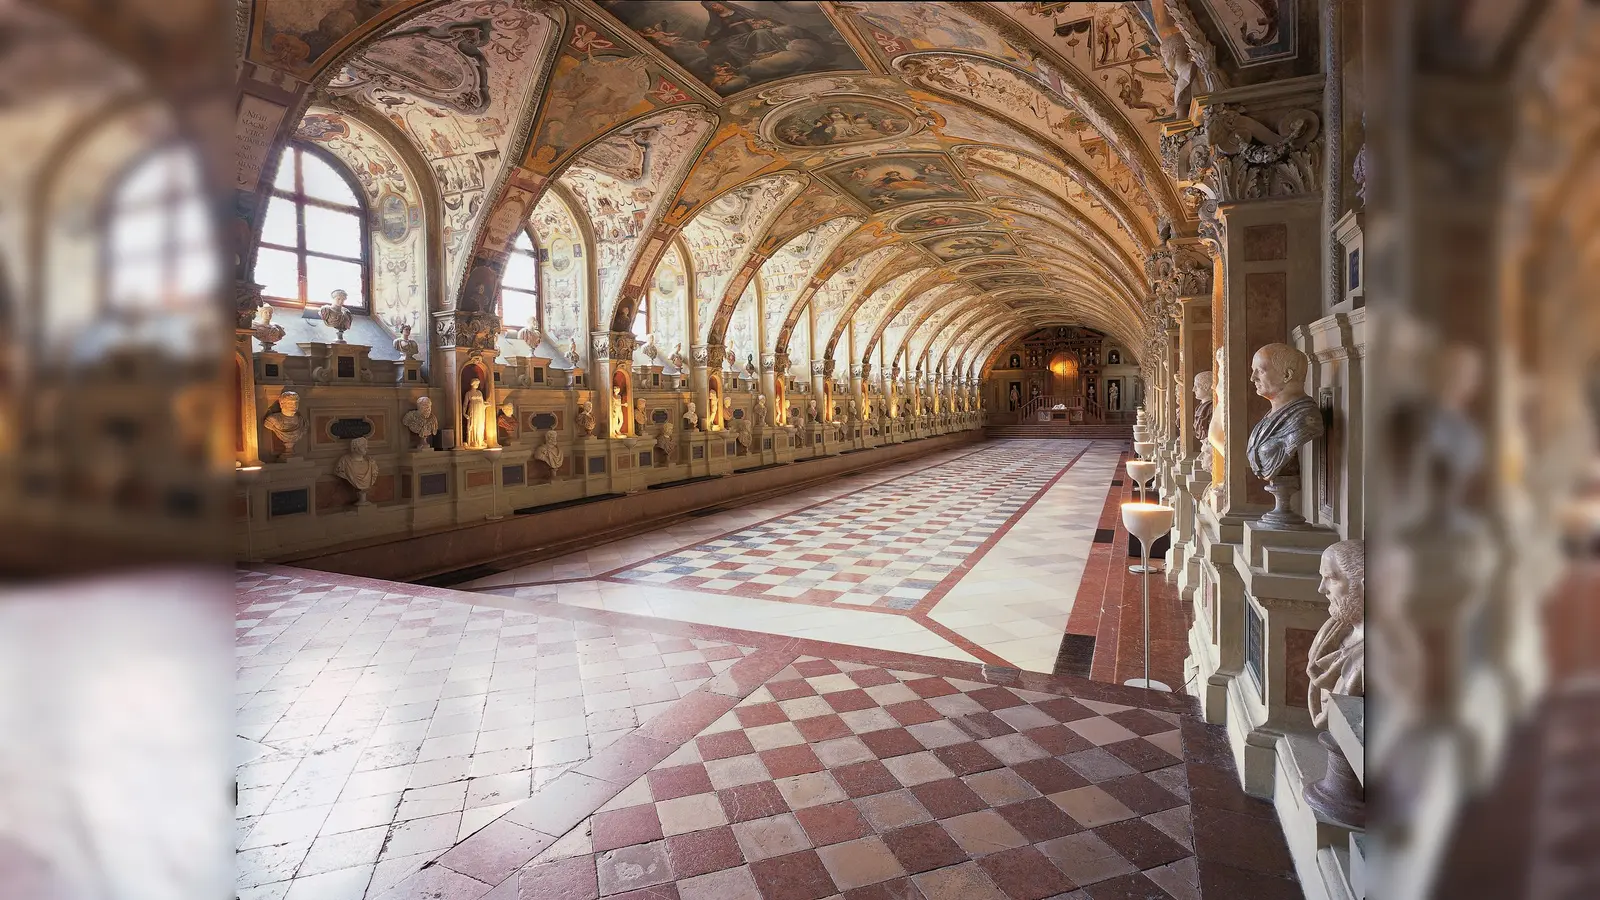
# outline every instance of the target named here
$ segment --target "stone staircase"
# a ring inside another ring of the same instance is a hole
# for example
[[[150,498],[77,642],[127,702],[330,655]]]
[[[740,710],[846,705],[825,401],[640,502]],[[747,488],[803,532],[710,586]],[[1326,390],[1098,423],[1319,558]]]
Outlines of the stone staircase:
[[[984,430],[988,438],[1086,439],[1132,441],[1132,425],[1122,424],[1085,424],[1073,425],[1062,423],[1030,423],[1014,425],[987,425]]]

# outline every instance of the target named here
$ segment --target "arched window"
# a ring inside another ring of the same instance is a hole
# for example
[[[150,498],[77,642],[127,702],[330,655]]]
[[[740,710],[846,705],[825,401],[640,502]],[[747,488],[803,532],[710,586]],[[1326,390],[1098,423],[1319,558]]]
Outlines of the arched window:
[[[110,201],[108,254],[106,258],[106,300],[109,308],[121,310],[173,309],[205,302],[216,288],[218,273],[217,259],[196,157],[188,147],[173,144],[139,159],[118,182]]]
[[[263,296],[270,301],[297,306],[329,304],[332,291],[339,289],[347,292],[346,306],[359,310],[368,308],[367,271],[368,242],[366,213],[357,188],[338,162],[318,150],[297,144],[287,147],[279,164],[263,226],[254,279],[264,286]]]
[[[529,320],[540,318],[539,293],[538,253],[527,230],[523,229],[519,233],[508,260],[501,280],[500,311],[502,325],[509,330],[515,331],[528,324]]]

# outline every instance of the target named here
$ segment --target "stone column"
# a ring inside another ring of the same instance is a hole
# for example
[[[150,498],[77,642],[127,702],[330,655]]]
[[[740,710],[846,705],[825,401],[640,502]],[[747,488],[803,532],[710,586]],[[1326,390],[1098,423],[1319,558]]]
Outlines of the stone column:
[[[811,398],[817,402],[820,417],[825,420],[828,418],[826,381],[833,359],[812,359],[810,363],[811,385]]]
[[[633,382],[631,368],[637,340],[630,332],[597,331],[591,334],[591,368],[590,383],[595,397],[596,435],[611,438],[611,428],[613,400],[612,387],[619,372],[628,386],[629,397],[622,404],[623,426],[623,438],[633,434],[631,399],[639,386]]]
[[[691,348],[690,361],[690,380],[689,385],[700,421],[702,430],[709,428],[707,418],[709,407],[709,347],[705,344],[693,344]]]
[[[463,394],[468,385],[463,380],[463,370],[470,364],[477,365],[484,373],[481,387],[491,424],[487,429],[488,447],[498,447],[497,428],[492,426],[494,411],[498,408],[497,389],[493,379],[494,365],[501,326],[499,317],[488,313],[472,311],[446,310],[433,313],[438,360],[441,364],[436,378],[445,391],[443,408],[437,411],[441,429],[449,429],[453,440],[452,447],[459,448],[464,444]]]
[[[230,443],[233,447],[237,467],[254,467],[262,465],[259,448],[260,426],[256,402],[255,366],[253,358],[252,329],[255,314],[262,302],[260,285],[242,281],[236,283],[236,296],[235,363],[237,367],[238,417],[235,427],[241,431]]]

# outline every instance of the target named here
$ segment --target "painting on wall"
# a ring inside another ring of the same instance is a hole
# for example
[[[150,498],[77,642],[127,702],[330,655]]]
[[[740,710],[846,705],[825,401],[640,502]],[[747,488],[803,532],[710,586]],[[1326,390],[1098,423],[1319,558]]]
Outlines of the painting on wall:
[[[990,225],[993,221],[991,217],[981,211],[963,208],[938,208],[912,213],[902,218],[895,223],[896,230],[902,233],[916,233],[942,230],[950,228],[984,226]]]
[[[1009,288],[1026,287],[1044,287],[1044,280],[1036,274],[1021,272],[1015,272],[982,276],[974,280],[974,285],[981,291],[995,291]]]
[[[928,201],[971,201],[977,199],[963,182],[948,159],[940,153],[908,153],[840,163],[821,170],[823,174],[872,210],[881,210],[908,203]]]
[[[1028,264],[1020,259],[995,259],[991,260],[982,260],[964,265],[958,269],[958,274],[965,276],[970,276],[1005,271],[1012,271],[1027,268]]]
[[[309,0],[278,0],[258,5],[259,27],[259,57],[275,67],[293,73],[307,72],[337,43],[362,25],[387,9],[398,5],[405,0],[336,0],[332,3]]]
[[[1296,29],[1298,12],[1296,0],[1203,0],[1241,66],[1246,66],[1292,58],[1297,55]]]
[[[820,97],[785,106],[769,115],[770,135],[779,142],[793,147],[816,148],[840,146],[902,137],[914,131],[915,118],[909,111],[894,105],[861,97]]]
[[[604,9],[722,97],[780,79],[811,73],[865,69],[858,57],[816,2],[773,2],[769,0],[723,0],[640,2],[633,0],[601,0]]]
[[[949,262],[973,257],[999,255],[1017,255],[1017,248],[1008,235],[998,232],[971,232],[924,239],[918,243],[943,261]]]

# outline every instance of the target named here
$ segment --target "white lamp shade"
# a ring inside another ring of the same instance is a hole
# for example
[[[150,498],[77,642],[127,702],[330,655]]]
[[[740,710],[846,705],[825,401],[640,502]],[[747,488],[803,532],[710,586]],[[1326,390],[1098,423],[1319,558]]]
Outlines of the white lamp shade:
[[[1149,429],[1143,426],[1135,426],[1132,430],[1134,437],[1136,441],[1142,441],[1148,439],[1149,435]]]
[[[1170,530],[1175,518],[1174,507],[1153,503],[1131,502],[1122,504],[1121,510],[1125,528],[1146,546],[1150,546],[1158,536]]]
[[[1136,441],[1134,445],[1136,452],[1142,457],[1147,459],[1153,455],[1156,448],[1156,443],[1147,441]]]
[[[1153,461],[1131,460],[1125,463],[1127,474],[1142,485],[1148,482],[1155,476],[1157,468]]]

